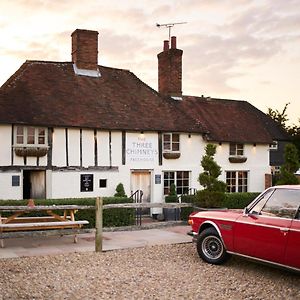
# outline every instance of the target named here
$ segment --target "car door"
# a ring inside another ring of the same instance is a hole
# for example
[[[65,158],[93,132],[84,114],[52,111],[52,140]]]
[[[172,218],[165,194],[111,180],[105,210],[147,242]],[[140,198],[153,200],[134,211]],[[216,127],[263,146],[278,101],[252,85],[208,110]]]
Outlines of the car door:
[[[285,252],[290,228],[297,208],[295,207],[294,198],[290,200],[290,190],[278,188],[269,190],[268,194],[253,206],[248,213],[238,219],[236,223],[234,235],[234,251],[241,254],[257,258],[282,264],[284,264],[285,258]]]
[[[300,209],[298,209],[298,213],[296,217],[292,222],[288,235],[288,239],[285,256],[285,264],[289,266],[299,268],[300,270],[300,256],[299,252],[300,246]],[[299,200],[300,202],[300,198],[299,196]]]

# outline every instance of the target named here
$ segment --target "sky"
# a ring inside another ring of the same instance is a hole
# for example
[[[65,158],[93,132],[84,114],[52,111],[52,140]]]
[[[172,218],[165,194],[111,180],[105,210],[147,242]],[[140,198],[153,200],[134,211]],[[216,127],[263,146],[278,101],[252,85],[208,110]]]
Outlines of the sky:
[[[188,23],[175,25],[171,29],[171,35],[177,36],[177,47],[183,50],[183,94],[227,99],[246,100],[264,112],[270,107],[281,112],[286,103],[290,103],[287,112],[290,124],[299,124],[300,108],[300,0],[144,0],[26,0],[0,0],[0,86],[27,60],[71,61],[71,34],[76,28],[99,31],[99,52],[98,63],[105,66],[128,69],[157,91],[157,54],[162,51],[163,41],[168,39],[168,28],[162,26],[157,28],[156,23],[163,24],[183,22]]]

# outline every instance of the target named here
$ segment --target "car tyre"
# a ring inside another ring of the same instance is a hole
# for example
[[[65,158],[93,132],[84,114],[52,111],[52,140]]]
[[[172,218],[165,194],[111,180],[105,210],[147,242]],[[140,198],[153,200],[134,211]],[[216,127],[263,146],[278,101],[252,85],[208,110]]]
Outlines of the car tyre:
[[[212,264],[221,264],[225,262],[229,257],[229,254],[227,253],[221,238],[220,237],[217,232],[214,228],[207,228],[200,233],[197,240],[197,250],[199,255],[204,261],[209,263]]]

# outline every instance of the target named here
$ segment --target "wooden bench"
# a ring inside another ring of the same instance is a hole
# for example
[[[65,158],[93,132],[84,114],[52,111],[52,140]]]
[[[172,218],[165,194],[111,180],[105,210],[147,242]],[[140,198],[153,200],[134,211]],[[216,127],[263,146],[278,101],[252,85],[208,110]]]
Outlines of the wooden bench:
[[[82,227],[82,226],[90,223],[86,220],[75,220],[75,212],[79,209],[83,209],[83,207],[71,205],[62,205],[60,206],[28,206],[0,207],[0,242],[2,249],[4,246],[4,239],[7,238],[19,236],[25,236],[24,232],[38,232],[44,230],[44,232],[49,230],[52,231],[57,231],[61,234],[68,230],[67,234],[74,233],[74,242],[77,243],[77,234]],[[45,212],[48,216],[26,217],[20,215],[33,212],[36,211]],[[14,213],[10,216],[6,217],[1,217],[1,213],[2,211]],[[64,212],[63,215],[59,215],[53,212],[58,210]],[[19,231],[21,235],[16,235]]]

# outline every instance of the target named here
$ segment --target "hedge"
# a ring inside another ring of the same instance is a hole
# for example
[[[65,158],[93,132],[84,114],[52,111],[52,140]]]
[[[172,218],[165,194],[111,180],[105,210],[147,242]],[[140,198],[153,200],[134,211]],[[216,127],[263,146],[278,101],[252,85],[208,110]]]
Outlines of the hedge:
[[[113,209],[107,209],[103,210],[103,226],[106,227],[129,226],[135,224],[135,209],[129,208],[115,208]],[[36,205],[84,205],[95,206],[95,198],[65,198],[63,199],[35,199],[34,201]],[[77,220],[89,220],[88,228],[95,228],[95,210],[78,210],[75,216]],[[103,197],[103,204],[131,203],[134,199],[123,197]],[[14,206],[27,205],[28,200],[0,200],[0,206]],[[42,214],[39,212],[35,212],[29,215],[33,215],[37,216]]]
[[[221,195],[217,192],[198,191],[196,195],[185,195],[181,197],[181,201],[185,203],[191,203],[200,208],[222,208],[237,209],[241,209],[245,207],[253,201],[260,193],[226,193]],[[181,220],[188,220],[188,216],[193,212],[198,210],[191,208],[181,208]]]

